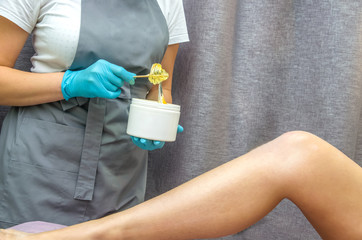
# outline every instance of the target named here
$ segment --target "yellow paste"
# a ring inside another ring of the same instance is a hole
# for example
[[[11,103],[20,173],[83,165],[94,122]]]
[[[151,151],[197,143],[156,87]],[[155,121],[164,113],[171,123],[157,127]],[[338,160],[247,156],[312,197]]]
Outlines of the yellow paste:
[[[155,85],[155,84],[159,84],[164,81],[168,79],[169,75],[163,68],[162,70],[162,65],[158,63],[156,63],[152,65],[150,73],[148,78],[151,83]]]
[[[163,104],[167,104],[167,103],[163,95],[160,97],[162,99],[158,99],[158,102]]]

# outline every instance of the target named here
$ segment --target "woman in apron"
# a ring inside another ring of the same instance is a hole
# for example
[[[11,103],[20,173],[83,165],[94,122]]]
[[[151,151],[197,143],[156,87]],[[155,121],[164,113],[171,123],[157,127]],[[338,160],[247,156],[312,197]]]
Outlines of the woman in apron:
[[[0,39],[0,104],[12,106],[3,124],[0,141],[0,227],[7,227],[27,221],[40,220],[69,225],[101,217],[130,207],[142,202],[144,198],[147,164],[147,151],[159,147],[150,140],[146,146],[135,145],[125,132],[131,97],[154,99],[158,91],[145,79],[133,80],[134,74],[147,74],[152,64],[160,61],[171,76],[179,43],[188,41],[187,33],[182,5],[182,1],[130,0],[99,1],[21,0],[8,0],[0,2],[0,28],[2,33]],[[19,53],[29,33],[33,33],[33,43],[36,54],[32,58],[32,74],[12,69]],[[171,79],[164,85],[166,100],[171,103]]]

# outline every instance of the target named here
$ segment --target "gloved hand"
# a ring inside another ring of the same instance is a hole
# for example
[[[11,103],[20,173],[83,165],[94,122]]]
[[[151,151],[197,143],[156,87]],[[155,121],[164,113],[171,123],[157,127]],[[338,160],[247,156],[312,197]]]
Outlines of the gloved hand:
[[[134,83],[134,78],[135,74],[127,71],[122,67],[112,64],[105,60],[101,59],[96,62],[87,68],[83,70],[75,71],[67,70],[64,75],[62,80],[61,87],[63,95],[66,100],[73,97],[81,97],[92,98],[96,97],[105,98],[115,98],[119,96],[121,92],[120,86],[121,88],[125,81],[133,85]]]
[[[145,150],[149,150],[149,151],[162,148],[165,144],[165,142],[163,141],[158,141],[145,139],[132,136],[131,137],[131,138],[134,144],[139,147]],[[183,132],[184,128],[180,125],[178,125],[177,133],[179,133]]]

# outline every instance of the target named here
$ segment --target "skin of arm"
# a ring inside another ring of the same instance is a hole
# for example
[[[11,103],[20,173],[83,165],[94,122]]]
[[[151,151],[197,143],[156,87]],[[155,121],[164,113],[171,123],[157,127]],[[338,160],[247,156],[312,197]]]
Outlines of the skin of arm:
[[[143,240],[173,240],[215,238],[239,232],[260,220],[279,204],[285,198],[290,200],[298,206],[323,239],[334,240],[341,239],[358,240],[362,239],[362,168],[334,147],[323,140],[312,134],[300,131],[294,131],[285,134],[235,159],[189,181],[170,191],[127,210],[96,220],[91,221],[54,231],[31,235],[22,234],[18,232],[6,230],[0,231],[0,240],[49,240],[64,240],[68,239],[89,240],[97,239],[108,240],[128,240],[132,239]]]
[[[59,72],[55,73],[33,73],[17,70],[13,68],[17,58],[24,45],[26,40],[28,37],[28,33],[6,18],[0,16],[0,86],[0,105],[17,106],[22,106],[33,105],[56,101],[64,99],[61,90],[61,84],[64,73]]]
[[[17,70],[13,68],[29,34],[11,21],[5,18],[0,16],[0,45],[0,105],[15,106],[24,106],[33,105],[56,101],[64,99],[61,89],[62,77],[63,79],[64,72],[46,73],[33,73]],[[168,46],[161,64],[171,77],[162,83],[163,92],[166,102],[172,103],[172,96],[171,92],[172,86],[172,79],[174,64],[178,50],[179,44],[174,44]],[[158,88],[156,84],[151,89],[147,95],[147,99],[154,100],[158,100]]]
[[[165,99],[167,103],[172,103],[172,92],[171,94],[172,87],[172,83],[174,66],[179,46],[179,44],[172,44],[174,45],[169,45],[166,51],[162,61],[161,63],[163,70],[164,68],[167,73],[169,73],[169,78],[163,82],[162,83],[162,88]],[[158,85],[154,85],[150,90],[147,96],[148,101],[149,100],[153,100],[157,101],[158,99]]]

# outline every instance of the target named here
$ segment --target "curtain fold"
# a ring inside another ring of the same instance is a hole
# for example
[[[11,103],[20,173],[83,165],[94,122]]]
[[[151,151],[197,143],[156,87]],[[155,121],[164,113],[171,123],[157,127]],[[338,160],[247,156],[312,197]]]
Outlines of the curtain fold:
[[[151,198],[240,155],[288,131],[297,130],[309,131],[323,138],[361,165],[362,161],[362,2],[358,0],[344,1],[322,0],[314,1],[290,0],[276,1],[270,0],[262,1],[230,0],[226,1],[212,0],[184,0],[184,4],[191,42],[181,45],[175,67],[173,89],[174,102],[181,105],[181,124],[186,130],[177,136],[177,142],[166,144],[164,149],[150,153],[147,198]],[[222,239],[321,239],[297,207],[285,199],[269,214],[255,225],[240,233]]]

